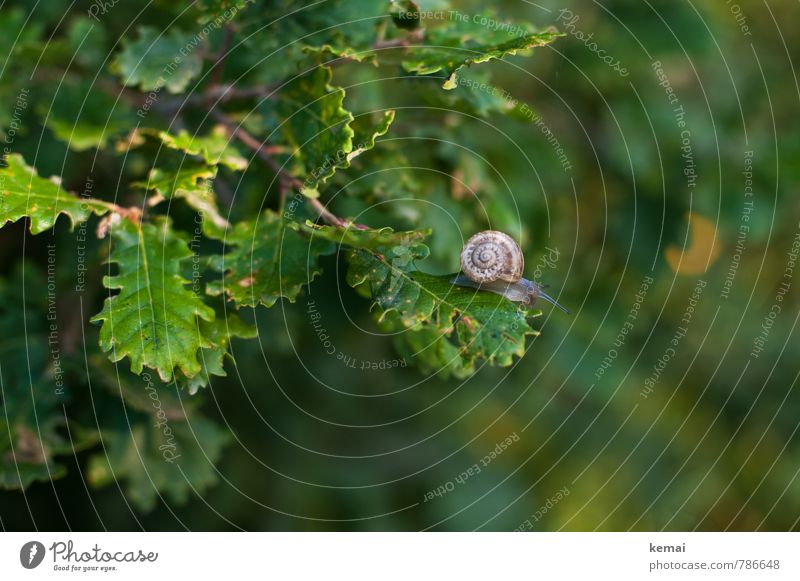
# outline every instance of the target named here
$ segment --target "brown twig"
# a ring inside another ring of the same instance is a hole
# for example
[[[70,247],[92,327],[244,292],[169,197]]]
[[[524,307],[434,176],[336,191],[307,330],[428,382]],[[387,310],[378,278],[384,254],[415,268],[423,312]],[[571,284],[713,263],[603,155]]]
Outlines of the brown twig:
[[[302,188],[302,182],[294,178],[284,171],[278,163],[267,151],[264,143],[260,142],[240,126],[235,125],[226,115],[218,110],[214,109],[211,114],[227,131],[230,137],[235,137],[254,151],[277,175],[280,180],[294,187]]]
[[[400,39],[380,40],[376,41],[373,45],[373,49],[401,48],[407,47],[411,44],[408,39],[404,38],[398,38]]]
[[[340,218],[335,215],[324,205],[317,199],[308,198],[309,205],[316,210],[322,219],[332,225],[342,228],[346,228],[352,226],[358,229],[365,229],[361,226]]]

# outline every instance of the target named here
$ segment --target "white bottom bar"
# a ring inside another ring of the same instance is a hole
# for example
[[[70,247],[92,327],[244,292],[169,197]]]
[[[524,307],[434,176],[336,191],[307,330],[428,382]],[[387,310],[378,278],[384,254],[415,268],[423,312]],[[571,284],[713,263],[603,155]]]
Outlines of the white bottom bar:
[[[229,579],[317,579],[350,581],[450,579],[465,580],[528,579],[597,578],[598,573],[617,580],[666,579],[800,579],[800,536],[796,533],[5,533],[0,536],[0,579],[99,578],[120,580],[163,579],[173,575],[200,575],[202,579],[222,573]]]

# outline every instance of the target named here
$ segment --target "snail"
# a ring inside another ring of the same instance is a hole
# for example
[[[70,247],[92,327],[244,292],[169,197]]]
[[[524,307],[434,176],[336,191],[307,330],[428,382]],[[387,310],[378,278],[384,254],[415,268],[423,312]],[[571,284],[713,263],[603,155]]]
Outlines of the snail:
[[[492,292],[515,302],[531,305],[539,298],[546,300],[566,313],[570,312],[545,293],[537,283],[522,277],[524,266],[524,257],[520,248],[511,237],[500,231],[488,230],[474,234],[465,244],[461,253],[461,272],[452,282],[457,285]]]

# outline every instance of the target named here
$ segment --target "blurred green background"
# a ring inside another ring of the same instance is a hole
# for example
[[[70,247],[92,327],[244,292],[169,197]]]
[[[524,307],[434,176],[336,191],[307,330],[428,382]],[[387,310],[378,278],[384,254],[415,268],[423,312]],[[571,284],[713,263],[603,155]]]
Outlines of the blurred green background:
[[[800,284],[791,253],[800,231],[800,152],[798,4],[794,0],[678,1],[505,0],[500,2],[450,2],[450,7],[468,15],[493,10],[502,18],[555,26],[567,35],[528,57],[481,65],[495,84],[536,111],[538,123],[516,115],[472,115],[456,102],[469,86],[445,96],[436,78],[403,79],[401,70],[344,65],[334,75],[356,109],[397,109],[397,122],[365,166],[337,177],[339,212],[374,226],[434,227],[431,265],[443,272],[456,270],[462,238],[488,225],[522,237],[528,266],[572,312],[570,317],[546,307],[524,357],[510,369],[486,368],[463,382],[424,375],[409,362],[386,369],[360,369],[361,362],[398,361],[390,337],[381,337],[364,301],[345,284],[341,261],[334,255],[323,261],[325,273],[297,303],[256,310],[260,340],[234,343],[237,368],[206,392],[202,409],[234,436],[217,462],[218,482],[178,503],[167,497],[145,512],[128,503],[122,485],[88,486],[86,449],[61,455],[67,476],[22,492],[0,491],[0,525],[7,530],[235,530],[778,530],[797,529],[800,521],[800,389],[800,344],[796,337]],[[23,36],[64,38],[92,3],[18,1],[0,3],[0,122],[8,128],[20,88],[32,91],[12,146],[44,175],[62,175],[65,186],[80,192],[89,172],[106,199],[115,199],[120,174],[135,174],[137,161],[68,150],[40,121],[53,99],[13,66],[13,45]],[[95,48],[66,44],[89,82],[105,71],[118,39],[140,23],[164,28],[177,8],[166,2],[124,2],[107,12]],[[48,243],[58,242],[60,260],[67,261],[75,239],[65,226],[33,240],[19,223],[0,230],[0,270],[8,281],[24,259],[26,270],[46,272]],[[90,396],[102,388],[82,375],[83,341],[76,339],[68,414],[99,414]],[[240,209],[256,209],[270,199],[264,176],[249,170],[241,181],[229,180]],[[62,296],[62,308],[86,315],[71,332],[96,342],[96,329],[86,323],[103,299],[99,287],[87,297]],[[6,311],[27,309],[42,292],[36,284],[3,286]],[[327,354],[306,311],[313,300],[339,357]],[[229,56],[231,74],[254,58],[254,47],[243,47]],[[6,383],[11,367],[22,375],[34,357],[15,362],[0,359]],[[381,155],[398,155],[388,172],[370,176],[370,160],[387,169]],[[282,25],[310,34],[301,12]],[[21,326],[9,326],[0,342],[19,336]],[[366,188],[375,195],[366,204],[357,193]],[[422,9],[437,9],[443,2],[420,2]],[[268,66],[281,68],[280,52]]]

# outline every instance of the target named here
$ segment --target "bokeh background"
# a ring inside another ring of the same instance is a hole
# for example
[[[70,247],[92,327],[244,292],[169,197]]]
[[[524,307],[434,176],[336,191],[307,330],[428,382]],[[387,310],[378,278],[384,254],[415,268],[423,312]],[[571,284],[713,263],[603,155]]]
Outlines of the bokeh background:
[[[466,15],[493,11],[502,18],[556,26],[566,36],[532,54],[482,65],[496,84],[537,114],[471,114],[455,95],[442,94],[437,78],[405,79],[400,68],[342,65],[334,77],[356,109],[397,109],[396,125],[362,166],[337,177],[338,212],[369,224],[432,228],[430,270],[453,272],[463,239],[490,224],[522,239],[528,266],[573,313],[568,316],[545,306],[525,355],[510,368],[484,368],[464,382],[423,374],[409,360],[383,369],[361,369],[362,362],[401,361],[389,337],[382,336],[363,300],[344,283],[343,262],[335,255],[323,261],[325,272],[298,301],[255,311],[260,340],[234,343],[237,368],[206,391],[201,409],[232,437],[213,465],[216,482],[180,497],[155,495],[144,511],[130,496],[154,496],[149,478],[94,478],[90,458],[98,448],[75,445],[59,456],[67,475],[20,491],[0,491],[0,526],[6,530],[420,530],[789,530],[800,524],[800,344],[796,336],[800,274],[795,263],[800,233],[800,114],[798,3],[794,0],[501,1],[449,3]],[[137,160],[72,150],[54,135],[41,113],[70,103],[46,88],[49,76],[62,74],[66,55],[71,73],[89,83],[102,83],[119,40],[138,26],[168,27],[178,10],[168,2],[121,2],[106,13],[89,45],[74,42],[92,3],[64,0],[0,2],[0,123],[8,129],[21,88],[31,91],[11,145],[44,175],[62,175],[65,186],[80,192],[89,173],[106,199],[128,195],[118,178],[146,170]],[[28,390],[47,338],[32,331],[42,318],[10,319],[37,304],[43,317],[42,287],[50,244],[58,244],[63,275],[73,279],[74,235],[64,226],[33,240],[19,223],[0,230],[3,318],[0,354],[5,390],[16,379]],[[103,300],[100,287],[77,300],[64,291],[58,300],[71,334],[68,416],[86,418],[102,412],[100,378],[87,378],[80,363],[98,331],[87,322]],[[267,178],[255,170],[227,184],[241,213],[263,207]],[[226,75],[245,69],[274,41],[267,28],[255,43],[231,51]],[[313,300],[339,357],[328,355],[309,317],[308,300]],[[302,11],[282,26],[286,34],[312,34],[317,22]],[[24,340],[28,356],[11,360],[2,346]],[[261,2],[248,15],[282,9],[281,2]],[[38,47],[49,39],[64,40],[55,56]],[[280,52],[265,66],[265,77],[285,64]],[[353,8],[364,15],[385,10],[382,2]],[[44,55],[32,81],[29,63]],[[423,9],[437,9],[444,3],[419,1]],[[371,160],[387,172],[369,175]],[[90,251],[100,256],[103,244],[91,241]],[[196,430],[200,460],[206,442]],[[164,480],[180,479],[184,474],[166,471]]]

